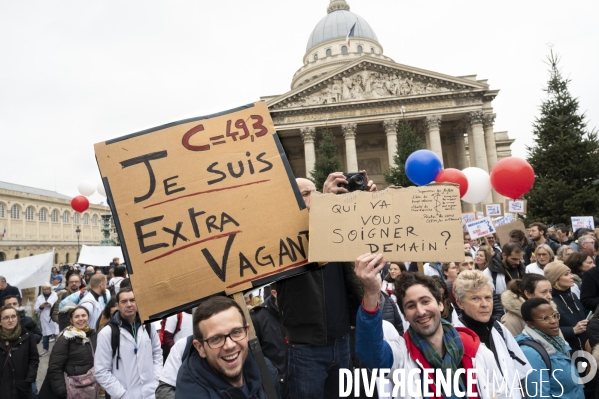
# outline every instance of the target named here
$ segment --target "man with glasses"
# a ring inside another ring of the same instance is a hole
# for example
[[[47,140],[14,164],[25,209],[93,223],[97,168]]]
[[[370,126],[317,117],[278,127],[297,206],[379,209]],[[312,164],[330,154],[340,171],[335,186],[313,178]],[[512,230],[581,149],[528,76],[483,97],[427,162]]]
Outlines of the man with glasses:
[[[196,350],[191,350],[189,354],[183,361],[177,378],[175,399],[211,398],[216,397],[247,398],[266,398],[262,383],[259,367],[248,349],[248,332],[249,326],[241,309],[237,303],[228,297],[218,296],[210,298],[199,305],[194,314],[193,321],[193,346]],[[267,360],[267,366],[278,397],[280,398],[277,369]]]
[[[591,235],[584,235],[578,240],[579,244],[579,252],[585,253],[586,254],[594,258],[595,256],[595,237]]]
[[[134,294],[130,287],[125,287],[120,290],[116,297],[116,305],[118,310],[113,314],[107,326],[98,333],[94,362],[96,380],[113,399],[154,399],[159,377],[162,371],[163,360],[159,337],[151,324],[142,324],[138,314]]]

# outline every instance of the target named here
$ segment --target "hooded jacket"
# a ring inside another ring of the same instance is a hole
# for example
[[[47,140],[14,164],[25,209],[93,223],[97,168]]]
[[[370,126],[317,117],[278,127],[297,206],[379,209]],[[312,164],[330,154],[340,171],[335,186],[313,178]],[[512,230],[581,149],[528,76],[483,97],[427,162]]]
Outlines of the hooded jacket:
[[[510,332],[514,337],[521,334],[526,326],[526,322],[523,319],[521,313],[521,306],[524,301],[525,300],[508,289],[501,294],[501,303],[507,312],[501,317],[501,322]],[[550,304],[554,310],[558,310],[555,302],[551,301]]]
[[[179,371],[177,379],[175,397],[177,399],[194,399],[198,398],[211,399],[266,399],[266,395],[262,386],[259,368],[248,347],[248,354],[243,367],[244,382],[248,388],[249,396],[245,395],[241,388],[234,387],[217,375],[205,359],[200,356],[197,350],[192,350],[189,355],[183,362]],[[278,376],[276,368],[266,359],[268,368],[278,399],[282,398],[279,391]]]
[[[20,337],[10,345],[10,353],[6,342],[0,341],[0,382],[0,398],[5,399],[31,399],[31,388],[32,384],[36,379],[39,363],[39,355],[34,337],[31,331],[23,327]],[[6,363],[3,373],[2,366]]]
[[[118,327],[120,332],[119,359],[117,369],[117,356],[112,357],[112,346],[111,342],[112,330],[110,326],[104,327],[98,334],[94,363],[96,380],[113,399],[154,399],[156,390],[162,369],[163,361],[159,338],[153,325],[140,325],[136,332],[137,340],[137,346],[132,335],[121,319],[120,313],[116,311],[112,316],[109,323]],[[150,327],[150,335],[145,329]]]
[[[533,348],[526,346],[521,346],[521,349],[534,370],[527,377],[524,382],[529,398],[537,397],[536,398],[546,397],[566,399],[580,399],[585,397],[582,386],[571,377],[574,375],[578,376],[578,372],[567,355],[556,351],[554,347],[533,330],[527,328],[522,334],[515,337],[516,341],[520,344],[525,341],[530,340],[536,341],[543,346],[550,358],[552,370],[551,377],[540,354]],[[566,345],[567,351],[572,349]]]

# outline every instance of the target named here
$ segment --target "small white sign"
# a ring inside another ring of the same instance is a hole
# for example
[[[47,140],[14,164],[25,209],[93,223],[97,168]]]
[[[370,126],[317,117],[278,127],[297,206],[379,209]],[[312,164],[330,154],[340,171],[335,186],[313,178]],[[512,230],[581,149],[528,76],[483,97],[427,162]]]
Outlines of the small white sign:
[[[490,217],[485,217],[468,223],[466,226],[470,235],[471,239],[475,239],[489,235],[495,233],[496,231],[495,227]]]
[[[595,229],[594,220],[592,216],[573,216],[572,218],[571,216],[572,225],[572,229],[574,232],[579,229],[581,228],[585,228],[590,230],[594,230]]]
[[[508,201],[508,212],[515,213],[524,213],[525,207],[525,202],[522,200],[518,200],[514,201]]]
[[[503,213],[502,204],[485,204],[485,208],[486,216],[493,217],[497,217],[502,215]]]

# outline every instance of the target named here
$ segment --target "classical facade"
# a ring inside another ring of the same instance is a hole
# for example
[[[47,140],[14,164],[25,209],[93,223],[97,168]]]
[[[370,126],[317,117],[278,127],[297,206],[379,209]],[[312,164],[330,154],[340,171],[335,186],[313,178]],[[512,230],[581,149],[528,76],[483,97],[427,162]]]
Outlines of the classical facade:
[[[52,248],[56,248],[54,264],[76,262],[79,252],[79,245],[98,245],[102,239],[101,228],[101,214],[110,213],[109,209],[103,206],[90,204],[89,210],[81,214],[72,210],[70,203],[71,197],[47,190],[39,189],[0,181],[0,261],[16,259],[20,257],[29,256],[50,252]],[[75,231],[80,228],[79,241]]]
[[[397,143],[397,125],[402,119],[414,125],[428,148],[439,156],[445,167],[463,169],[471,165],[489,172],[497,161],[511,155],[510,145],[513,141],[506,132],[494,132],[495,115],[492,104],[499,90],[491,90],[486,80],[477,80],[475,76],[450,76],[397,63],[383,53],[383,49],[373,30],[365,20],[352,12],[345,0],[330,0],[326,16],[317,24],[309,38],[302,66],[293,77],[290,91],[282,95],[265,97],[283,146],[296,176],[305,178],[313,168],[318,131],[326,127],[334,133],[346,173],[365,169],[377,184],[384,187],[383,171],[392,165]],[[355,23],[354,35],[347,44],[346,36]],[[500,201],[502,197],[494,192],[487,201]]]

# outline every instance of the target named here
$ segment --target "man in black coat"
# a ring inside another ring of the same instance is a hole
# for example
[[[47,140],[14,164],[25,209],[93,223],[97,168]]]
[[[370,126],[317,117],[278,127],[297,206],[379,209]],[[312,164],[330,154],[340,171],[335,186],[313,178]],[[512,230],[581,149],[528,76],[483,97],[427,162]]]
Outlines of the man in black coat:
[[[9,305],[17,309],[17,313],[19,317],[19,322],[22,327],[27,329],[34,335],[36,344],[42,341],[42,332],[33,319],[25,314],[25,310],[19,307],[18,299],[16,296],[13,295],[4,297],[4,301],[1,306]]]
[[[531,258],[536,248],[540,245],[545,244],[549,245],[555,254],[556,254],[558,250],[561,245],[547,236],[547,226],[541,223],[536,222],[530,224],[528,228],[532,241],[531,243],[527,245],[524,249],[524,265],[526,266],[531,263]]]
[[[0,276],[0,303],[4,303],[4,298],[8,296],[17,296],[19,305],[23,304],[22,303],[22,300],[20,292],[18,288],[11,285],[7,283],[6,278],[2,276]]]

